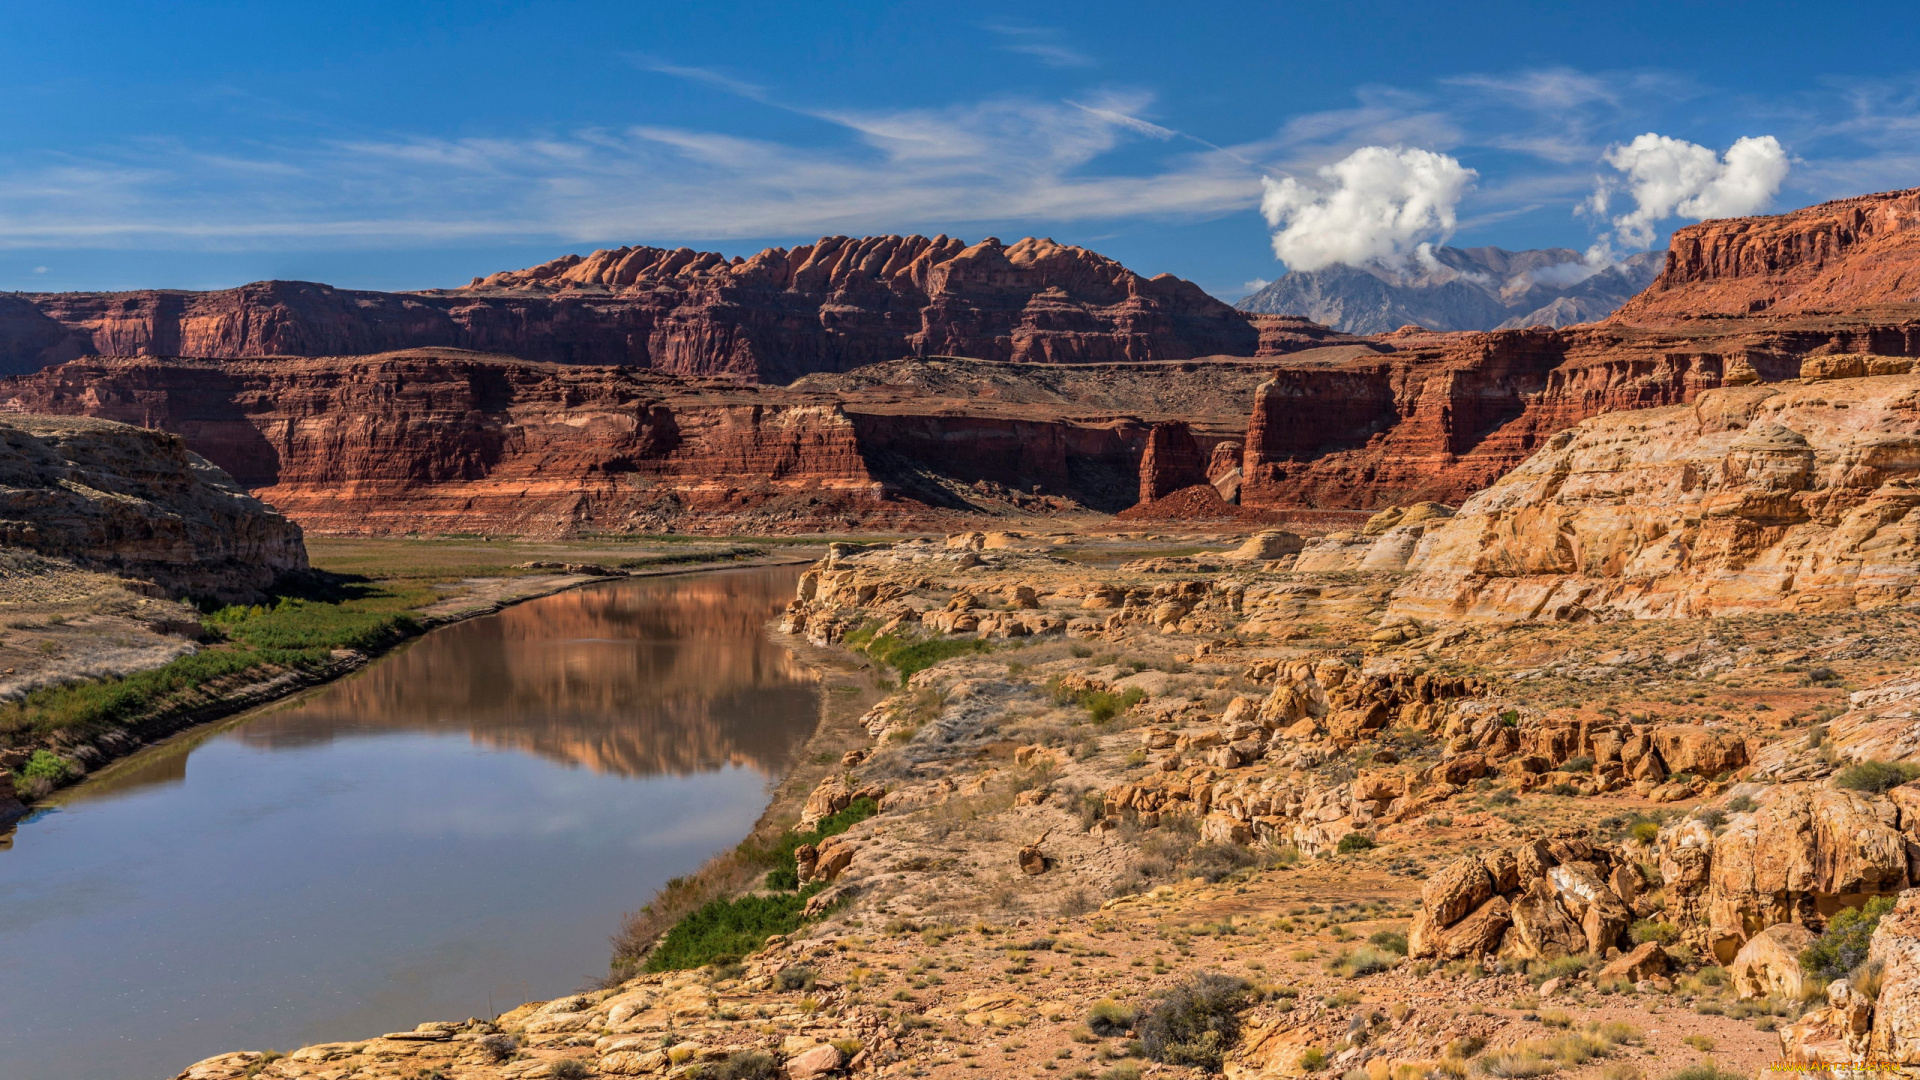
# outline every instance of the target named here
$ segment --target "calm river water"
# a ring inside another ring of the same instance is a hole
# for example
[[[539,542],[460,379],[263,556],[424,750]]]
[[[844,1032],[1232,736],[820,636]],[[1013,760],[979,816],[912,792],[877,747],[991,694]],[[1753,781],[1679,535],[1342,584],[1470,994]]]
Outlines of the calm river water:
[[[817,695],[805,672],[762,629],[791,595],[798,567],[609,583],[544,598],[434,632],[340,683],[139,763],[20,825],[0,857],[0,1076],[8,1080],[157,1080],[211,1053],[367,1037],[427,1020],[486,1016],[527,1000],[568,993],[607,969],[608,941],[622,913],[745,834],[817,718]]]

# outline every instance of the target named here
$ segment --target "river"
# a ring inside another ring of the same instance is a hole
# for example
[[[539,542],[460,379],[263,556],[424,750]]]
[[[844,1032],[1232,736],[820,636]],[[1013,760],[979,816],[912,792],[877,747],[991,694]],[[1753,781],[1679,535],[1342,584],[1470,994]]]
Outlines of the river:
[[[612,582],[558,594],[434,631],[336,684],[136,758],[22,822],[0,856],[0,1076],[10,1080],[157,1080],[213,1053],[368,1037],[428,1020],[487,1016],[526,1000],[558,996],[603,973],[619,916],[747,833],[818,718],[817,689],[791,653],[769,640],[763,628],[791,595],[799,568],[770,568]]]

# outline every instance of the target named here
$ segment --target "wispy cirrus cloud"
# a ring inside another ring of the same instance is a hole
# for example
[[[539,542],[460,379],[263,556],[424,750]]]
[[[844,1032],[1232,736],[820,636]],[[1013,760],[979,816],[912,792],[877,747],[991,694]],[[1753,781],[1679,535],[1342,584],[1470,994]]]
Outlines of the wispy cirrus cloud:
[[[1066,43],[1065,34],[1058,29],[1016,24],[996,23],[983,27],[1001,38],[1000,48],[1005,51],[1032,57],[1048,67],[1059,68],[1089,68],[1097,65],[1097,61],[1090,55]]]
[[[835,138],[783,141],[665,125],[596,128],[536,136],[447,139],[402,134],[228,147],[210,153],[164,144],[105,149],[97,155],[18,162],[0,176],[0,246],[105,245],[189,241],[217,247],[295,240],[348,244],[475,237],[710,238],[916,229],[926,222],[1027,221],[1038,223],[1223,213],[1255,203],[1259,182],[1243,163],[1213,149],[1163,146],[1178,133],[1139,118],[1152,102],[1146,94],[1107,94],[1070,102],[1009,98],[931,109],[843,110],[788,107],[826,125]],[[1139,144],[1162,147],[1151,168],[1103,169],[1104,157]]]

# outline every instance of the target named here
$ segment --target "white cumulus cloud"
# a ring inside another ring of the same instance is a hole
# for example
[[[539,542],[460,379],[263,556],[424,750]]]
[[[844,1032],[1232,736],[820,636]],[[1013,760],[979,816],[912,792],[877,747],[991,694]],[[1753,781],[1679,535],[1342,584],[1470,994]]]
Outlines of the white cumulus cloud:
[[[1588,205],[1593,212],[1604,215],[1616,192],[1632,197],[1634,209],[1612,218],[1613,234],[1602,242],[1616,241],[1634,248],[1646,248],[1653,243],[1656,224],[1675,215],[1695,220],[1746,215],[1764,209],[1779,190],[1789,170],[1788,154],[1774,136],[1740,137],[1722,156],[1705,146],[1649,132],[1606,152],[1605,161],[1622,175],[1618,178],[1602,179]]]
[[[1339,263],[1362,265],[1370,261],[1403,266],[1410,255],[1425,254],[1424,246],[1449,235],[1456,226],[1456,207],[1479,174],[1448,155],[1421,149],[1367,146],[1318,171],[1319,184],[1306,184],[1292,177],[1263,180],[1262,212],[1273,231],[1272,244],[1275,255],[1293,270],[1311,271]]]

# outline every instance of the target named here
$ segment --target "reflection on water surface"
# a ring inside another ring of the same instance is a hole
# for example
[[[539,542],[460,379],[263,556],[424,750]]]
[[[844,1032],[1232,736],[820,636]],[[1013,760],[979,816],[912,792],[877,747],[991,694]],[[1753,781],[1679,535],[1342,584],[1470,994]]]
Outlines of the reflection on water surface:
[[[798,569],[737,571],[601,585],[539,600],[435,632],[344,681],[220,731],[184,741],[84,788],[56,812],[24,824],[0,859],[0,1058],[7,1078],[164,1076],[211,1052],[370,1036],[425,1019],[464,1017],[571,990],[605,968],[606,940],[621,913],[744,834],[764,804],[766,786],[809,734],[818,710],[812,684],[788,652],[767,639],[763,627],[790,595]]]

